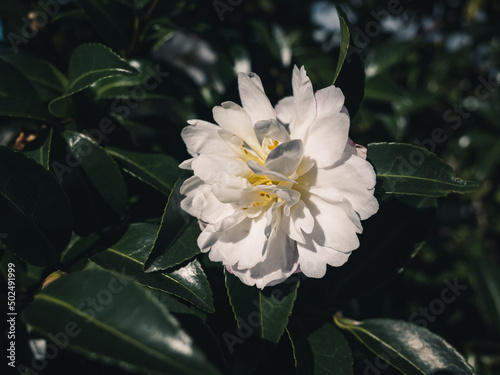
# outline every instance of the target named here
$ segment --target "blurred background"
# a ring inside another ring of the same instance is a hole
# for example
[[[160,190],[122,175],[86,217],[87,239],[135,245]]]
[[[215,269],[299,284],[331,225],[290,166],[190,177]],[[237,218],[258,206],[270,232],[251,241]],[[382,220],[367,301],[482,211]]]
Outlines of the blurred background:
[[[359,319],[387,317],[420,323],[445,338],[462,353],[479,374],[500,374],[500,174],[496,173],[500,160],[500,26],[500,1],[489,0],[397,1],[272,1],[268,0],[172,1],[103,1],[104,12],[89,16],[76,1],[52,1],[52,8],[41,9],[42,2],[11,0],[0,0],[0,53],[15,50],[40,56],[66,72],[69,57],[76,46],[86,42],[99,42],[108,45],[142,71],[159,67],[170,74],[155,91],[127,106],[130,111],[121,111],[118,105],[111,112],[127,131],[104,141],[111,145],[131,144],[137,149],[163,151],[183,161],[187,155],[179,133],[189,118],[211,119],[211,108],[225,100],[238,101],[236,73],[253,71],[260,76],[272,103],[291,93],[291,72],[294,65],[305,65],[316,90],[332,83],[340,43],[340,25],[335,4],[340,5],[352,26],[352,41],[341,76],[336,84],[344,91],[352,122],[349,136],[357,143],[365,145],[372,142],[406,142],[428,148],[453,167],[455,175],[480,182],[480,189],[473,194],[441,198],[432,230],[412,261],[393,281],[352,302],[349,317]],[[103,85],[93,89],[93,100],[81,98],[82,105],[77,110],[78,124],[89,130],[109,109],[112,98],[121,95],[119,86],[112,93]],[[38,128],[34,122],[0,118],[0,145],[13,145],[21,129]],[[165,196],[138,196],[134,216],[161,216]],[[454,284],[457,292],[453,301],[443,303],[442,291]],[[31,24],[32,36],[22,34],[27,24]],[[55,96],[50,92],[39,92],[47,101]],[[365,368],[361,359],[361,366],[353,373],[361,373]],[[360,347],[358,356],[367,356]],[[389,369],[382,373],[398,373]],[[140,8],[141,22],[137,17]]]

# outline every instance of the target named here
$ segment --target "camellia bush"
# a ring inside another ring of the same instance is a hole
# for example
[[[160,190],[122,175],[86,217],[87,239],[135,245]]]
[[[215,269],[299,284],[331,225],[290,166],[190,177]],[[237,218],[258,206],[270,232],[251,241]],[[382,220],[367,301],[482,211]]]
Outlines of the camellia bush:
[[[0,251],[5,328],[2,374],[334,374],[495,374],[500,370],[500,276],[498,242],[500,191],[493,172],[498,165],[498,61],[500,42],[494,26],[500,10],[493,2],[362,2],[235,0],[196,1],[120,0],[0,1]]]

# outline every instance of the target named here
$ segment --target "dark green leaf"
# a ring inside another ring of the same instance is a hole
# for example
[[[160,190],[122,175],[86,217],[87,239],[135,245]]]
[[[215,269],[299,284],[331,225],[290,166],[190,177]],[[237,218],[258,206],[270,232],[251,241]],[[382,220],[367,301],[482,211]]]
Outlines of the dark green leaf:
[[[126,232],[119,241],[108,249],[95,255],[90,259],[100,266],[112,270],[119,270],[136,279],[139,283],[166,293],[170,293],[182,298],[207,311],[214,312],[211,288],[205,275],[197,259],[173,272],[155,273],[143,273],[142,269],[158,232],[158,226],[153,224],[137,223],[129,226]]]
[[[125,51],[132,41],[133,27],[133,8],[117,1],[107,0],[79,0],[77,1],[84,10],[88,17],[89,21],[95,30],[106,43],[115,49],[121,51]]]
[[[70,150],[80,166],[82,167],[91,183],[101,196],[117,215],[121,215],[125,210],[127,203],[127,195],[125,183],[118,167],[112,158],[95,142],[83,134],[71,131],[66,131],[62,134],[68,146],[68,150]]]
[[[218,374],[217,370],[208,362],[198,348],[194,346],[190,337],[184,332],[175,318],[153,297],[141,287],[115,273],[103,270],[85,270],[58,279],[43,290],[23,312],[24,320],[42,334],[47,335],[58,345],[63,345],[93,360],[98,360],[121,367],[126,370],[148,374]]]
[[[67,79],[60,71],[47,61],[41,59],[37,56],[22,51],[18,53],[12,54],[0,55],[0,59],[1,59],[9,63],[21,72],[35,87],[41,99],[45,101],[50,100],[64,92],[66,89],[68,84]]]
[[[88,258],[84,255],[92,251],[92,247],[99,241],[100,237],[97,233],[92,233],[87,236],[82,237],[74,233],[72,237],[70,242],[67,247],[63,252],[61,256],[61,264],[71,264],[75,262],[80,259],[84,259]]]
[[[53,128],[43,130],[39,136],[32,142],[28,143],[23,151],[23,154],[31,158],[41,165],[46,169],[49,170],[50,153],[52,141],[53,132]]]
[[[159,70],[159,65],[147,60],[139,59],[129,61],[130,65],[134,67],[139,73],[138,75],[128,76],[116,76],[103,79],[95,83],[92,88],[96,96],[96,100],[111,99],[118,97],[123,98],[131,98],[137,101],[142,101],[148,99],[169,99],[170,97],[157,91],[160,84],[168,74]]]
[[[4,116],[24,118],[39,120],[50,121],[50,116],[46,109],[43,105],[39,96],[33,84],[21,72],[5,61],[0,60],[0,116]]]
[[[485,308],[486,314],[494,325],[500,330],[500,267],[490,261],[482,259],[477,264],[475,270],[474,285],[476,294],[481,304]]]
[[[348,24],[347,17],[343,11],[340,6],[336,5],[335,7],[337,11],[339,19],[340,25],[341,36],[340,47],[340,51],[332,83],[334,85],[339,75],[347,55],[350,42],[350,30]]]
[[[0,229],[9,235],[2,239],[6,247],[28,263],[38,266],[49,266],[58,262],[60,254],[70,239],[71,233],[71,209],[67,198],[62,188],[51,173],[35,162],[21,154],[0,146],[0,209]]]
[[[476,182],[462,180],[453,176],[453,169],[434,154],[423,148],[407,144],[395,143],[374,143],[368,145],[368,159],[373,164],[382,189],[389,194],[398,194],[437,197],[445,196],[452,192],[463,193],[469,193],[474,191],[479,187]]]
[[[332,323],[327,323],[320,321],[316,321],[312,318],[301,317],[296,314],[291,317],[287,327],[294,349],[294,356],[296,361],[297,375],[353,375],[353,361],[350,348],[345,338]]]
[[[180,203],[183,198],[179,191],[183,181],[184,180],[180,180],[170,194],[162,219],[159,231],[144,268],[145,272],[152,272],[161,270],[165,270],[193,257],[200,252],[197,242],[200,231],[198,223],[180,207]]]
[[[164,154],[152,153],[144,153],[136,152],[115,148],[106,148],[105,151],[112,156],[125,171],[145,182],[166,195],[169,195],[176,182],[185,172],[178,168],[178,162],[172,157]]]
[[[68,89],[63,95],[55,99],[49,103],[49,109],[52,114],[57,117],[67,117],[70,113],[69,100],[72,95],[85,89],[102,79],[109,77],[137,74],[138,72],[109,48],[99,44],[83,44],[76,48],[70,58],[68,78]]]
[[[440,373],[458,375],[474,374],[473,370],[456,350],[442,338],[426,329],[407,322],[389,319],[371,319],[359,322],[336,315],[334,320],[337,326],[350,332],[370,350],[399,370],[404,374],[427,375]]]
[[[291,278],[285,282],[276,286],[267,287],[262,290],[255,287],[251,287],[244,284],[235,276],[226,271],[226,286],[232,308],[239,328],[244,324],[251,326],[253,335],[273,343],[278,343],[287,325],[289,317],[292,311],[295,300],[297,296],[298,280]]]

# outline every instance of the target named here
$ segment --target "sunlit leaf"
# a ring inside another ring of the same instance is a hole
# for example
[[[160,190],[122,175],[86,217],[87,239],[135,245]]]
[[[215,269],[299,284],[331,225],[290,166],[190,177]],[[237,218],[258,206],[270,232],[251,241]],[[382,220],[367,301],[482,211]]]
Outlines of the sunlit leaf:
[[[180,297],[207,311],[213,312],[214,310],[210,285],[198,261],[195,260],[182,267],[170,272],[143,273],[142,269],[158,232],[158,226],[153,224],[135,223],[128,227],[125,233],[118,242],[107,249],[93,256],[92,260],[102,267],[123,272],[128,276],[133,277],[140,283],[154,289]]]
[[[347,17],[344,12],[340,6],[336,5],[335,7],[337,11],[340,23],[341,40],[340,41],[340,51],[332,83],[332,86],[336,81],[339,75],[343,65],[348,52],[348,50],[350,43],[350,31],[347,19]]]
[[[439,336],[422,327],[403,321],[388,319],[371,319],[359,322],[336,315],[334,320],[339,327],[352,333],[365,346],[404,374],[413,375],[424,375],[440,373],[458,375],[474,374],[474,372],[464,359],[452,346]]]
[[[126,370],[148,374],[218,374],[217,370],[210,364],[168,310],[146,291],[129,280],[109,271],[91,269],[68,275],[60,278],[45,288],[23,312],[23,319],[36,330],[54,340],[56,344],[63,345],[90,359],[112,364]],[[59,335],[53,333],[65,333]]]
[[[469,193],[474,191],[479,187],[476,182],[462,180],[453,176],[453,169],[434,154],[423,148],[407,144],[395,143],[373,143],[368,145],[368,159],[374,166],[378,178],[381,182],[380,188],[388,194],[400,194],[435,197],[441,197],[453,192],[460,193]]]
[[[68,88],[64,94],[49,103],[49,109],[52,114],[57,117],[64,117],[70,114],[69,100],[72,95],[89,87],[100,80],[108,77],[130,75],[137,74],[138,72],[109,48],[99,44],[82,44],[74,50],[70,59],[68,77]]]
[[[190,259],[200,252],[197,241],[200,232],[199,223],[189,215],[180,207],[180,203],[183,198],[179,191],[183,181],[184,180],[180,180],[170,194],[162,219],[158,234],[144,267],[145,272],[154,272],[167,269],[181,263],[186,260]]]

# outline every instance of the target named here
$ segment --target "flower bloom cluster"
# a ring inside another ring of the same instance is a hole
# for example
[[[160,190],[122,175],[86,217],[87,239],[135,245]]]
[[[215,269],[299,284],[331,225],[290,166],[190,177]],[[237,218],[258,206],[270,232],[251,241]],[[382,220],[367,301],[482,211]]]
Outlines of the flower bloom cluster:
[[[324,276],[328,265],[340,266],[346,262],[352,251],[359,247],[358,233],[362,232],[361,222],[378,211],[378,202],[374,196],[375,174],[372,166],[366,159],[366,149],[353,143],[348,137],[350,121],[341,90],[333,86],[315,92],[304,68],[294,67],[292,80],[293,96],[281,99],[274,108],[265,94],[260,78],[254,74],[239,74],[238,81],[242,106],[226,101],[212,110],[217,125],[201,120],[191,120],[181,133],[192,158],[183,162],[179,167],[192,170],[195,174],[185,181],[180,192],[186,196],[180,204],[184,210],[198,219],[203,230],[198,239],[198,244],[202,252],[209,252],[210,260],[221,262],[247,285],[255,285],[259,288],[280,283],[296,272],[303,272],[307,277],[319,278]]]

